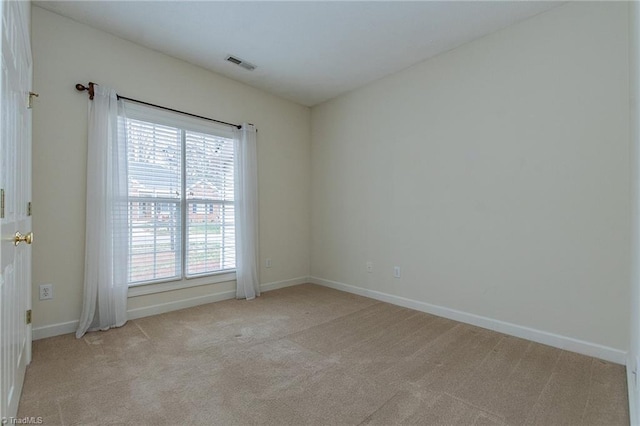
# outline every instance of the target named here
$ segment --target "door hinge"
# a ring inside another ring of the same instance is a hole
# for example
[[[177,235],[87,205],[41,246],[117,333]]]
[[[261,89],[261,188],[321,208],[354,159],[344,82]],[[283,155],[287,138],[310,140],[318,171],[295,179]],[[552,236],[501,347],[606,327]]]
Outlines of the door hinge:
[[[32,109],[33,105],[33,98],[35,97],[39,97],[39,94],[34,92],[29,92],[28,103],[28,109]]]
[[[31,216],[32,214],[32,204],[33,203],[29,202],[27,204],[27,216]]]
[[[5,216],[5,191],[4,189],[0,189],[0,218],[4,218]]]
[[[26,324],[31,324],[32,320],[32,311],[31,309],[26,311]]]

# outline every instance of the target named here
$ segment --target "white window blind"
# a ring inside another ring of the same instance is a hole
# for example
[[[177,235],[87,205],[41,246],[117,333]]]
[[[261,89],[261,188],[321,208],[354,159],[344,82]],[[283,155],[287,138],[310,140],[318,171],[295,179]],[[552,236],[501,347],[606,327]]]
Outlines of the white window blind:
[[[186,158],[187,214],[186,276],[190,276],[222,270],[235,269],[234,199],[233,140],[195,132],[187,131],[185,135]]]
[[[128,155],[129,219],[129,284],[134,285],[162,281],[179,280],[183,278],[211,274],[235,269],[235,258],[233,140],[229,131],[184,119],[178,115],[136,105],[127,107],[126,124]]]

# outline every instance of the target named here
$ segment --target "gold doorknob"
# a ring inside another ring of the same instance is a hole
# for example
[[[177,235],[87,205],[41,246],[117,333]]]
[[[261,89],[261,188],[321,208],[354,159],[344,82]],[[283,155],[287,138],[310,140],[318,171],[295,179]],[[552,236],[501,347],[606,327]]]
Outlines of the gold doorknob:
[[[17,246],[20,242],[24,242],[27,244],[32,244],[34,238],[32,232],[27,233],[26,235],[22,235],[19,231],[15,233],[14,242],[15,246]]]

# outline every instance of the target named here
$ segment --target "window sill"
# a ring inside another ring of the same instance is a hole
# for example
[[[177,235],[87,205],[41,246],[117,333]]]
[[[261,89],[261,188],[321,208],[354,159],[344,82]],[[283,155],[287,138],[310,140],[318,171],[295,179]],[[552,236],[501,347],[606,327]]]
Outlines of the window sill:
[[[236,272],[225,272],[220,274],[203,277],[184,279],[178,281],[174,281],[158,283],[145,284],[129,287],[128,292],[128,298],[134,297],[158,293],[177,290],[194,287],[220,283],[224,282],[233,281],[236,279]]]

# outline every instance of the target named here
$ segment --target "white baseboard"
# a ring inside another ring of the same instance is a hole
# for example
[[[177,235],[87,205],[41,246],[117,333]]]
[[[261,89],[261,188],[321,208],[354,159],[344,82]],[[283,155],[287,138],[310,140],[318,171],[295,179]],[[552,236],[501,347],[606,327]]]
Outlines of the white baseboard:
[[[309,282],[320,285],[386,302],[462,322],[566,350],[598,358],[619,364],[626,365],[627,352],[605,346],[518,325],[419,301],[316,277],[305,277],[261,284],[261,291],[265,292]],[[130,310],[127,315],[130,320],[224,300],[235,298],[235,291],[232,290],[164,303]],[[75,332],[78,324],[78,320],[33,328],[33,340],[41,339]]]
[[[236,294],[235,290],[232,290],[184,299],[128,310],[128,319],[131,320],[201,305],[235,298]],[[76,332],[79,320],[62,323],[49,325],[33,328],[32,336],[33,340],[37,340]],[[261,291],[265,292],[309,282],[307,276],[286,280],[260,284]]]
[[[169,312],[193,307],[201,305],[235,298],[236,294],[236,290],[231,290],[227,291],[215,293],[194,297],[153,305],[127,310],[127,319],[131,320]]]
[[[230,290],[228,291],[220,292],[191,298],[178,300],[165,303],[128,310],[127,315],[130,320],[159,314],[225,300],[234,299],[236,296],[236,290]],[[308,282],[308,277],[302,277],[280,281],[261,284],[260,288],[262,292],[266,292],[277,289],[305,283]]]
[[[615,363],[625,365],[627,356],[626,352],[621,350],[527,327],[456,310],[415,300],[324,279],[311,276],[309,282],[331,288],[344,291],[439,316],[506,334],[577,353],[594,357]]]
[[[261,284],[261,291],[266,292],[282,288],[298,285],[302,284],[309,283],[309,276],[303,276],[301,277],[295,278],[287,280],[280,281]]]
[[[74,333],[78,327],[79,319],[78,320],[60,323],[38,327],[34,327],[32,330],[32,339],[37,340],[56,336],[65,334]]]

